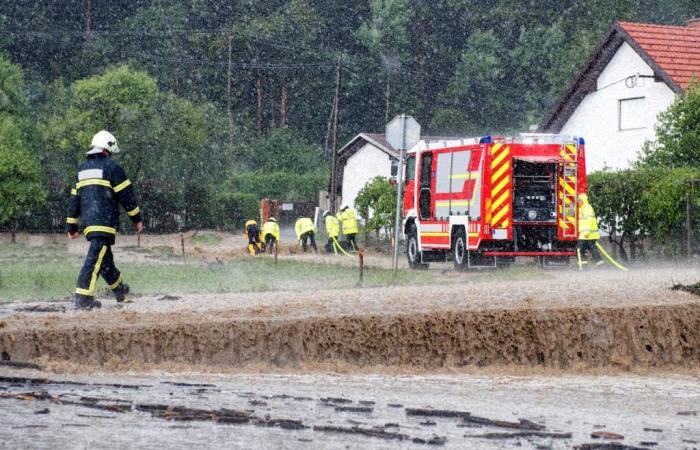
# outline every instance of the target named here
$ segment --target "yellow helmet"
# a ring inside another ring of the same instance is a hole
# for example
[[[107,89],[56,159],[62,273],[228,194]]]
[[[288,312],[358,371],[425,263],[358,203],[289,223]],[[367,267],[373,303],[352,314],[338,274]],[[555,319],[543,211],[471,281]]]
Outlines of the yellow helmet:
[[[586,193],[581,193],[583,194],[579,194],[579,201],[584,202],[588,202],[588,197]]]

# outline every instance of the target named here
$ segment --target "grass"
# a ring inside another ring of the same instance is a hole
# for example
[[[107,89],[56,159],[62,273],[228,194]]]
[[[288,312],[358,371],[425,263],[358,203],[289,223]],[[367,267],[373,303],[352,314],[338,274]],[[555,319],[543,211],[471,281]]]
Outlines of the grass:
[[[189,243],[197,245],[213,246],[218,244],[222,241],[222,237],[216,234],[212,233],[198,233],[188,239]]]
[[[161,259],[171,263],[165,264],[157,259],[153,262],[120,262],[118,254],[115,262],[136,294],[181,294],[247,292],[352,288],[358,283],[357,268],[281,260],[276,265],[272,259],[242,257],[223,264],[206,264],[194,262],[173,265],[173,258],[165,255]],[[66,254],[65,246],[51,246],[39,248],[18,245],[0,244],[0,302],[30,300],[59,300],[71,297],[77,276],[84,257]],[[381,286],[395,284],[428,284],[431,279],[429,273],[413,272],[399,272],[396,281],[389,269],[366,269],[364,283],[368,286]],[[102,279],[98,283],[97,297],[111,295]]]

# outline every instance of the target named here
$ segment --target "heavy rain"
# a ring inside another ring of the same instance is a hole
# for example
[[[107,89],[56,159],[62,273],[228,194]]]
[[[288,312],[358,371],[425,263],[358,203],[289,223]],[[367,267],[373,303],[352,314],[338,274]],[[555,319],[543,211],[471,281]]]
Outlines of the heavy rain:
[[[0,6],[0,374],[1,448],[367,448],[698,449],[700,444],[700,8],[695,2],[569,0],[560,2],[357,0],[144,0],[3,2]]]

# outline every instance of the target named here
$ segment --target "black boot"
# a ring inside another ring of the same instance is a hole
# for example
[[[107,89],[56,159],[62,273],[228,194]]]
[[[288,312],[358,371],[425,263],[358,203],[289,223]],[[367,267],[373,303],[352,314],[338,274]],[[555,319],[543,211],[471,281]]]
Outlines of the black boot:
[[[125,296],[130,292],[130,288],[127,284],[122,282],[117,288],[113,289],[113,292],[115,296],[118,303],[121,303],[125,301]]]
[[[79,294],[75,294],[75,308],[78,310],[91,310],[94,308],[101,308],[101,303],[93,298],[95,297]]]

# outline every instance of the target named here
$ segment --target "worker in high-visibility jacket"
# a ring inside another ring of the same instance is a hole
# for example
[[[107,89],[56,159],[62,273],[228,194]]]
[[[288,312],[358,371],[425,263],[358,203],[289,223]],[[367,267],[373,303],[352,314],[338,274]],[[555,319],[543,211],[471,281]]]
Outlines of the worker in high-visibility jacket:
[[[326,210],[323,215],[325,222],[326,233],[328,237],[328,241],[325,246],[326,252],[329,253],[333,253],[337,254],[336,244],[338,246],[338,238],[340,230],[340,224],[338,220],[330,211]]]
[[[358,232],[358,223],[355,210],[346,204],[342,204],[340,212],[337,215],[338,220],[341,221],[343,234],[348,242],[348,244],[352,250],[357,250],[358,248],[356,241],[356,236]]]
[[[578,240],[577,245],[582,257],[585,256],[586,252],[589,251],[593,260],[598,266],[603,263],[596,245],[597,242],[600,237],[596,216],[593,208],[588,201],[588,194],[580,194],[578,198]]]
[[[315,240],[315,236],[316,228],[314,222],[309,218],[305,217],[301,217],[296,220],[295,226],[295,230],[297,238],[301,243],[302,247],[302,251],[305,253],[307,249],[307,242],[309,241],[315,252],[318,253],[317,246]]]
[[[253,256],[257,255],[261,250],[260,232],[257,223],[258,222],[253,219],[246,221],[244,228],[244,233],[248,240],[248,244],[247,249],[250,255]]]
[[[274,246],[278,245],[280,237],[280,232],[278,223],[274,217],[270,217],[268,221],[264,223],[261,230],[262,250],[264,252],[266,251],[272,254]]]

